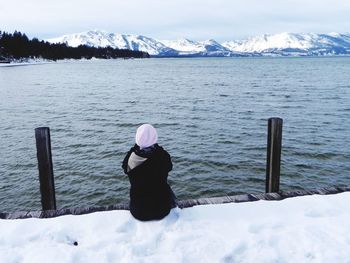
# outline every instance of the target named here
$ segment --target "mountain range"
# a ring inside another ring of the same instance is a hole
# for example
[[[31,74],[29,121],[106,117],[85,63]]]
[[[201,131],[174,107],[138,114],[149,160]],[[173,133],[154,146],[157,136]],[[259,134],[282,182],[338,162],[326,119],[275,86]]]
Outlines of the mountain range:
[[[94,47],[105,47],[109,46],[114,48],[148,52],[151,56],[160,57],[199,57],[203,56],[216,57],[245,56],[311,56],[334,55],[350,55],[350,33],[346,33],[342,34],[338,33],[320,34],[312,33],[292,33],[266,34],[249,38],[244,40],[238,40],[228,41],[221,44],[212,39],[203,41],[196,41],[187,39],[169,40],[158,40],[148,37],[140,35],[121,34],[111,33],[100,30],[92,30],[87,32],[65,35],[56,38],[46,39],[52,43],[65,43],[70,46],[75,47],[83,44]]]

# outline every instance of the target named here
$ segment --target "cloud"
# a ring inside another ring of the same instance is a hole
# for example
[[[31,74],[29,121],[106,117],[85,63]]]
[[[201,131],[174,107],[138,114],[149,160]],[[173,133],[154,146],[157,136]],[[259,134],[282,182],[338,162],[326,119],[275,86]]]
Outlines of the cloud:
[[[64,0],[58,1],[34,0],[30,1],[18,0],[0,0],[0,21],[1,29],[11,31],[17,29],[38,37],[51,37],[63,34],[83,31],[91,29],[103,29],[113,32],[142,34],[161,39],[184,37],[194,38],[198,40],[210,38],[221,40],[246,37],[252,35],[266,33],[275,33],[283,31],[302,32],[324,32],[335,31],[344,32],[349,30],[350,22],[347,17],[350,12],[350,0],[326,0],[322,1],[306,0],[248,0],[244,1],[230,0],[220,0],[203,2],[198,0],[179,0],[175,1],[159,0],[138,0],[118,1],[112,0],[88,1],[78,0],[72,1]]]

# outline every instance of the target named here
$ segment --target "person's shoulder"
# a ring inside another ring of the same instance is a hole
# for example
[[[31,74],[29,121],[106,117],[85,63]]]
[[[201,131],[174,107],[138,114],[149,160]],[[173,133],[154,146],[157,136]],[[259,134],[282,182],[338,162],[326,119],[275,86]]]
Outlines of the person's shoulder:
[[[168,172],[172,170],[172,163],[170,154],[162,147],[158,145],[157,146],[157,158],[166,171]]]
[[[155,146],[158,153],[169,156],[171,155],[161,146],[157,144]]]
[[[159,144],[155,144],[154,147],[157,151],[165,151],[165,149],[161,146]]]

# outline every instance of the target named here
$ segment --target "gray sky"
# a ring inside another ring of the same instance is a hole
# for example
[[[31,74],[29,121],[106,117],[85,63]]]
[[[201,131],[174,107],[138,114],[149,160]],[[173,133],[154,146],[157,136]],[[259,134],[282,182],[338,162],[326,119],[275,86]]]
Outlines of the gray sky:
[[[140,34],[158,39],[175,39],[184,37],[195,40],[203,40],[212,38],[220,42],[228,40],[239,39],[266,33],[293,32],[313,32],[318,33],[341,32],[350,32],[350,0],[240,0],[214,0],[210,1],[196,0],[122,0],[101,0],[97,1],[77,0],[62,0],[58,1],[42,0],[0,0],[0,30],[12,32],[16,29],[26,33],[31,37],[47,38],[94,29],[101,29],[116,33]]]

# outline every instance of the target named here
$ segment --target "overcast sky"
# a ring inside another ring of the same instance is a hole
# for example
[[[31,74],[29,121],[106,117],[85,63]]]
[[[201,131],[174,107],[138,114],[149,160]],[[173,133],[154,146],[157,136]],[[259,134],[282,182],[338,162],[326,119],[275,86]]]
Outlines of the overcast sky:
[[[69,33],[75,33],[95,29],[101,29],[115,33],[138,34],[158,39],[169,39],[186,38],[197,40],[214,39],[218,41],[234,40],[265,33],[294,32],[313,32],[318,33],[341,32],[350,32],[350,0],[237,0],[171,0],[100,0],[96,1],[80,0],[61,0],[57,1],[43,0],[0,0],[0,30],[12,32],[16,29],[26,33],[31,37],[47,38],[54,37]]]

